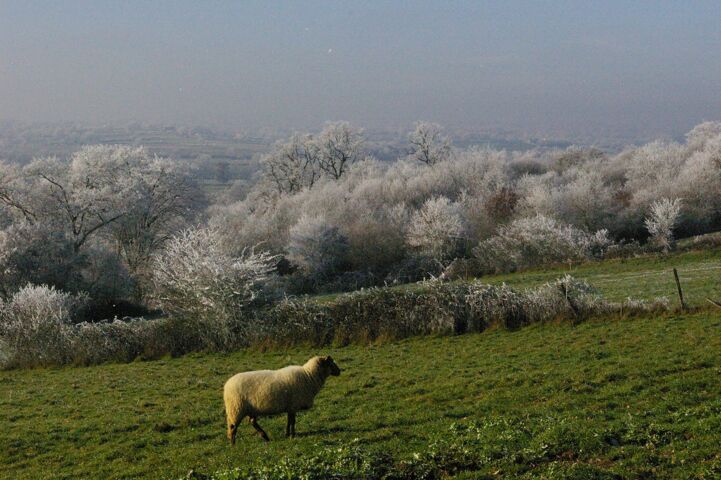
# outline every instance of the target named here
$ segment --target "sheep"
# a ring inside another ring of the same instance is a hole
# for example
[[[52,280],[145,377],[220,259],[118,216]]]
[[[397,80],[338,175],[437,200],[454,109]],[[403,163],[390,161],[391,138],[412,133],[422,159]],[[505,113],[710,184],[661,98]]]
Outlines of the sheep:
[[[267,434],[258,423],[258,418],[262,415],[272,415],[287,412],[286,437],[295,437],[296,412],[312,408],[314,398],[323,386],[328,376],[339,376],[341,371],[330,356],[314,356],[302,366],[290,366],[277,370],[266,370],[242,372],[231,377],[224,385],[224,399],[227,422],[227,436],[231,444],[234,445],[238,425],[245,417],[249,417],[250,423],[264,441],[269,441]]]

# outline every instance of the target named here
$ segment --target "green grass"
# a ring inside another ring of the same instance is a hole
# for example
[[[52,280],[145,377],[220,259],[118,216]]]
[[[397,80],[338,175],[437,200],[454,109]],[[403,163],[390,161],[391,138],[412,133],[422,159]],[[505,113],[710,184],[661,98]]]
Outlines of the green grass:
[[[589,263],[575,267],[558,268],[550,270],[538,270],[516,274],[491,276],[481,279],[490,283],[505,283],[518,287],[529,287],[550,281],[565,273],[586,281],[595,287],[606,297],[611,300],[620,301],[627,298],[648,299],[665,296],[677,301],[677,290],[672,269],[677,268],[686,300],[689,305],[698,306],[706,304],[707,296],[716,299],[721,298],[721,250],[709,250],[707,251],[693,251],[665,256],[646,256],[637,258],[608,260],[603,262]]]
[[[174,478],[193,468],[208,472],[248,464],[271,464],[277,459],[314,453],[322,445],[335,446],[357,439],[359,444],[387,452],[402,460],[424,450],[433,440],[450,438],[449,424],[476,421],[490,426],[488,443],[513,435],[515,450],[490,459],[476,471],[503,477],[550,475],[560,467],[581,464],[614,472],[626,478],[682,478],[705,469],[721,468],[718,446],[721,439],[721,313],[711,310],[683,316],[592,321],[576,326],[565,324],[536,325],[514,332],[498,330],[445,338],[418,338],[378,346],[329,349],[345,373],[329,381],[318,397],[314,411],[299,415],[297,439],[283,439],[284,417],[268,418],[261,422],[274,441],[266,445],[243,423],[235,448],[226,444],[221,389],[224,380],[237,371],[299,363],[315,352],[300,349],[273,353],[247,352],[199,355],[161,361],[92,367],[8,371],[0,373],[0,470],[6,478]],[[536,458],[519,464],[518,458]]]
[[[636,258],[607,260],[602,262],[591,262],[580,265],[545,268],[509,274],[484,276],[478,280],[491,284],[506,283],[511,286],[520,288],[533,287],[556,279],[566,274],[585,280],[599,290],[607,299],[621,301],[629,297],[648,300],[664,296],[677,303],[677,291],[672,269],[677,268],[687,304],[694,306],[707,305],[706,298],[721,299],[721,249],[701,251],[693,251],[663,256],[649,255]],[[343,294],[328,294],[313,297],[320,302],[330,301]],[[423,290],[422,283],[398,286],[393,288]]]
[[[563,469],[584,468],[628,478],[721,478],[721,355],[721,310],[712,307],[695,313],[628,319],[598,319],[575,326],[563,323],[535,325],[513,332],[495,330],[453,337],[427,337],[377,345],[326,349],[345,371],[339,378],[331,378],[318,397],[313,411],[299,415],[297,439],[283,439],[284,417],[263,419],[261,423],[274,441],[264,445],[247,424],[242,425],[236,447],[227,446],[221,392],[223,382],[235,372],[301,363],[317,352],[299,348],[280,352],[189,355],[183,358],[79,368],[0,371],[0,478],[178,478],[192,468],[206,473],[241,466],[274,464],[279,458],[302,458],[324,449],[350,443],[392,455],[395,461],[408,460],[456,437],[450,424],[481,429],[472,451],[482,459],[463,478],[476,478],[483,474],[501,478],[561,478]],[[695,307],[705,303],[705,297],[721,298],[721,251],[711,251],[585,264],[571,270],[561,268],[483,278],[490,283],[504,282],[519,287],[536,286],[568,272],[597,286],[608,298],[676,296],[671,267],[678,267],[687,298]],[[586,470],[574,478],[589,478]]]

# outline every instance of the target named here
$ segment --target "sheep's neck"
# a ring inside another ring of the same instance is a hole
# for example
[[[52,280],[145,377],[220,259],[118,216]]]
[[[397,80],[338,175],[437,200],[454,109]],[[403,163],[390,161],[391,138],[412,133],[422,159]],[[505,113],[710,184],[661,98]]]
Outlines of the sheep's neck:
[[[312,387],[315,391],[317,394],[323,386],[325,382],[326,378],[320,371],[314,370],[306,369],[307,378]]]

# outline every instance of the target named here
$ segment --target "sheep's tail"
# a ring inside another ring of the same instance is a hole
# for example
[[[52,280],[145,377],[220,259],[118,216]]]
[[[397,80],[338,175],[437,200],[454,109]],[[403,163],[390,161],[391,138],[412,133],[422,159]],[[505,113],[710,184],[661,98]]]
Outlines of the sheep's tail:
[[[225,394],[224,397],[225,408],[227,423],[227,436],[232,445],[235,443],[235,439],[238,426],[244,416],[242,405],[242,400],[238,394]]]

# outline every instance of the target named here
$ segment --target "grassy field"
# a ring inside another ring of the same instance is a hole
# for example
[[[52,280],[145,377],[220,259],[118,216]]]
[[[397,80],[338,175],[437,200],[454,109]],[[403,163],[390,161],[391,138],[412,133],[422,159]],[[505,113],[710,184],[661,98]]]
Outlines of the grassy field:
[[[629,319],[598,319],[575,326],[563,323],[530,326],[514,332],[495,330],[453,337],[425,337],[367,347],[355,346],[326,350],[345,371],[339,378],[331,378],[318,396],[314,410],[298,416],[298,438],[283,439],[285,419],[279,416],[260,421],[273,440],[266,445],[243,423],[234,449],[227,444],[221,395],[222,382],[237,371],[301,363],[316,352],[301,348],[280,352],[189,355],[182,358],[82,368],[35,369],[0,372],[0,478],[180,478],[191,469],[207,472],[251,465],[270,465],[282,458],[303,458],[322,449],[350,444],[392,456],[395,461],[413,460],[431,449],[443,449],[463,431],[474,431],[475,443],[463,443],[475,460],[458,468],[460,478],[520,478],[721,478],[721,309],[710,308],[692,313]],[[674,295],[675,289],[669,267],[678,267],[690,301],[699,306],[707,295],[719,298],[718,253],[689,253],[660,259],[613,261],[579,267],[573,275],[588,279],[610,297]],[[491,280],[525,287],[557,277],[561,270],[495,277]]]
[[[586,281],[598,289],[608,299],[618,301],[628,298],[650,299],[665,296],[677,301],[677,291],[672,269],[677,268],[687,303],[692,306],[705,305],[707,296],[714,299],[721,299],[721,250],[694,251],[665,256],[652,256],[628,259],[617,259],[594,263],[590,263],[575,267],[549,270],[524,272],[520,274],[500,275],[482,278],[489,283],[506,283],[513,286],[522,287],[532,286],[550,281],[565,273]]]
[[[514,450],[528,452],[529,461],[519,463],[513,452],[492,455],[479,471],[499,477],[539,476],[561,466],[584,464],[629,478],[676,478],[706,471],[721,475],[718,445],[721,437],[721,316],[712,310],[685,316],[595,321],[576,326],[562,324],[537,325],[514,332],[500,331],[441,338],[419,338],[367,348],[349,347],[330,351],[345,373],[330,380],[318,398],[314,412],[299,415],[297,439],[282,439],[284,418],[278,417],[262,421],[273,441],[264,445],[244,423],[235,449],[226,445],[220,386],[234,371],[302,362],[313,352],[304,350],[270,353],[189,356],[172,360],[93,367],[1,372],[0,377],[0,464],[5,478],[174,478],[193,468],[206,472],[251,463],[268,464],[278,458],[312,453],[321,445],[337,445],[352,441],[391,453],[401,459],[422,451],[434,439],[449,437],[449,424],[475,421],[492,426],[493,439],[514,435]],[[519,438],[518,425],[525,425]]]
[[[663,256],[648,256],[626,259],[616,259],[571,266],[560,266],[509,274],[485,276],[479,279],[484,283],[495,284],[505,283],[514,287],[523,288],[536,286],[556,279],[567,274],[585,280],[600,291],[607,298],[618,302],[629,297],[637,299],[651,299],[664,296],[677,303],[677,291],[672,269],[677,268],[687,303],[691,306],[707,305],[706,297],[721,300],[721,250],[706,250],[704,251],[693,251]],[[340,294],[329,294],[314,297],[320,302],[330,301]],[[423,289],[422,284],[410,284],[392,288]]]

